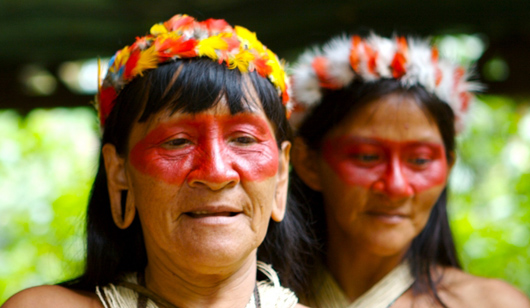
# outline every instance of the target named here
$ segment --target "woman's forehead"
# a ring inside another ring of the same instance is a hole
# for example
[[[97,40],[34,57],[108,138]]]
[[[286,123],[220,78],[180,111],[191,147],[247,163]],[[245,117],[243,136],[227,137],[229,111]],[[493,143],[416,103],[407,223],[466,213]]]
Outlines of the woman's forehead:
[[[241,111],[237,112],[232,112],[230,108],[229,104],[224,96],[209,108],[198,112],[188,112],[180,110],[175,111],[168,109],[162,111],[158,113],[153,116],[157,121],[165,120],[170,118],[187,117],[192,117],[200,115],[225,116],[234,116],[240,113],[248,113],[257,116],[267,117],[262,106],[257,97],[246,97],[242,100],[241,105]]]
[[[243,110],[236,113],[231,112],[226,99],[222,98],[218,102],[208,109],[198,112],[193,113],[181,111],[174,111],[166,109],[151,116],[144,122],[136,122],[133,126],[131,137],[134,139],[134,135],[145,136],[152,130],[164,123],[179,121],[179,119],[187,120],[204,118],[204,116],[208,116],[210,118],[221,118],[225,119],[239,116],[239,115],[244,114],[259,118],[266,123],[269,130],[273,133],[273,127],[266,115],[263,108],[259,102],[251,101],[249,99],[248,103],[243,103]]]
[[[436,123],[428,113],[416,101],[414,97],[399,95],[389,95],[370,102],[353,112],[330,131],[329,135],[334,137],[346,135],[353,135],[363,137],[402,141],[422,140],[442,143],[442,138]]]

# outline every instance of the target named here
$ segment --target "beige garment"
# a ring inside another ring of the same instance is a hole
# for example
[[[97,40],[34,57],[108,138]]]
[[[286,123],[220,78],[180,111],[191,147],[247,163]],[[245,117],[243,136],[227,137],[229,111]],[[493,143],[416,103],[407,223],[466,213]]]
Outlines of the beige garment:
[[[410,288],[415,279],[411,276],[409,267],[407,263],[402,263],[389,273],[381,280],[355,301],[351,303],[338,284],[328,271],[323,271],[321,276],[322,280],[319,285],[319,290],[316,296],[316,303],[309,303],[321,308],[386,308],[391,306],[404,292]]]
[[[273,270],[271,266],[258,260],[257,265],[258,269],[266,275],[269,279],[268,281],[259,281],[257,285],[258,289],[261,306],[263,308],[292,308],[298,303],[298,299],[294,293],[289,289],[281,287],[277,273]],[[139,295],[138,293],[126,287],[110,284],[102,287],[96,287],[96,292],[101,301],[106,308],[136,308]],[[125,281],[137,284],[137,275],[133,273],[125,276]],[[246,308],[255,308],[256,304],[253,293]],[[146,308],[159,308],[150,298],[147,302]]]

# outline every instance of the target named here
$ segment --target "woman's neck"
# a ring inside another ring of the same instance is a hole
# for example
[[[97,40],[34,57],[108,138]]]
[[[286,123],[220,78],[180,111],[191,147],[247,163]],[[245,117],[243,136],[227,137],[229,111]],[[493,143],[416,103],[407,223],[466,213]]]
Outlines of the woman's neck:
[[[158,260],[149,263],[145,270],[146,282],[146,287],[153,292],[178,307],[214,307],[218,308],[231,307],[245,307],[249,301],[255,286],[256,280],[256,263],[255,254],[250,254],[252,255],[240,264],[231,268],[221,269],[215,274],[207,273],[213,271],[199,271],[193,272],[188,269],[182,270],[166,267]]]
[[[377,255],[364,248],[361,244],[349,238],[336,233],[332,235],[328,233],[327,266],[335,280],[336,280],[346,296],[353,302],[367,291],[383,278],[396,267],[400,264],[407,249],[394,255],[386,256]]]

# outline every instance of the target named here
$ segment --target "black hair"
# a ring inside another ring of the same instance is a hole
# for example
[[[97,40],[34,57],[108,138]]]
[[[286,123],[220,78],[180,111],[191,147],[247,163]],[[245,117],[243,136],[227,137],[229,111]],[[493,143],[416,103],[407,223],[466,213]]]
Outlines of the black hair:
[[[304,118],[297,132],[297,136],[302,138],[310,150],[318,152],[326,134],[344,119],[364,106],[378,99],[391,94],[402,94],[413,98],[430,118],[434,120],[441,134],[447,155],[447,161],[452,163],[455,146],[454,115],[450,106],[425,90],[422,86],[404,86],[400,81],[393,79],[384,79],[372,82],[355,81],[343,89],[335,90],[325,90],[322,99],[314,109]],[[411,245],[404,258],[410,262],[411,273],[415,280],[412,289],[415,295],[422,294],[429,294],[436,301],[445,307],[437,292],[437,285],[439,281],[434,279],[431,271],[435,265],[439,265],[460,268],[451,231],[449,225],[446,208],[447,198],[447,188],[444,189],[433,208],[425,228],[413,240]],[[300,178],[294,169],[292,169],[290,191],[294,198],[308,207],[307,220],[313,224],[317,240],[321,248],[309,264],[325,264],[326,260],[327,232],[324,202],[322,194],[309,188]],[[308,294],[307,290],[295,290],[303,294]],[[313,269],[312,276],[317,276]],[[307,298],[311,300],[311,292]]]
[[[229,68],[205,58],[194,59],[177,60],[149,71],[127,84],[116,99],[114,107],[106,121],[102,139],[102,145],[109,143],[116,147],[118,154],[123,155],[127,152],[129,135],[134,123],[145,121],[151,116],[161,111],[168,110],[172,112],[198,113],[214,106],[224,97],[232,115],[247,110],[254,104],[260,104],[274,128],[278,147],[283,141],[291,140],[291,131],[286,118],[286,111],[274,86],[266,79],[253,72],[246,74],[256,92],[260,102],[250,102],[248,84],[239,70]],[[94,291],[96,286],[102,286],[116,281],[125,272],[142,272],[147,264],[147,258],[141,225],[137,214],[131,225],[123,230],[117,227],[112,218],[106,175],[102,154],[100,156],[99,168],[92,188],[87,210],[86,243],[86,262],[83,274],[77,278],[66,282],[61,285],[80,290]],[[278,272],[284,284],[295,286],[303,284],[297,277],[307,277],[301,264],[306,257],[307,249],[303,245],[310,245],[312,239],[304,233],[304,224],[301,220],[300,207],[295,203],[289,201],[283,222],[277,223],[271,220],[265,240],[258,249],[258,259],[271,263]],[[126,197],[126,192],[123,192],[122,203]]]

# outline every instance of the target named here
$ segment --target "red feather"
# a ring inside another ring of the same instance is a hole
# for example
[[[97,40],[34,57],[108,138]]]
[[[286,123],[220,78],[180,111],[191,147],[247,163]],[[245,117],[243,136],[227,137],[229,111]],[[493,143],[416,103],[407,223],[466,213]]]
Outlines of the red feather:
[[[240,41],[234,36],[230,36],[232,37],[225,37],[221,38],[228,44],[228,51],[231,51],[235,49],[239,49],[240,45]]]
[[[140,57],[140,51],[141,50],[137,49],[133,51],[132,51],[126,64],[125,67],[123,75],[123,79],[125,80],[129,80],[135,76],[132,76],[132,70],[135,68],[138,61]]]
[[[396,53],[391,63],[392,73],[394,78],[399,78],[403,76],[406,72],[405,63],[406,65],[406,59],[404,55],[402,53],[398,52],[399,53]]]
[[[368,67],[369,72],[370,72],[375,75],[377,75],[376,68],[376,62],[378,55],[378,53],[374,51],[371,47],[365,44],[365,52],[368,57],[367,65]]]
[[[320,56],[322,57],[315,57],[312,63],[312,66],[319,80],[320,84],[321,87],[331,89],[339,89],[342,87],[341,86],[333,83],[327,73],[328,63],[328,59],[324,57]]]
[[[199,23],[202,25],[211,33],[219,33],[224,31],[227,27],[230,28],[230,26],[225,20],[221,19],[215,19],[211,18]]]
[[[471,96],[470,94],[466,92],[462,92],[461,94],[460,92],[461,107],[461,111],[465,112],[468,110],[470,101],[471,100]]]
[[[397,46],[398,52],[399,52],[405,55],[406,54],[408,53],[408,45],[407,41],[405,37],[397,37]]]
[[[176,15],[169,20],[165,22],[164,21],[164,25],[168,31],[175,31],[181,29],[187,29],[193,26],[196,22],[194,18],[189,16],[177,15]]]
[[[453,74],[454,79],[453,88],[455,91],[463,76],[464,78],[465,70],[461,67],[457,67],[459,68],[456,68]]]
[[[443,76],[442,72],[440,68],[436,66],[435,69],[435,85],[438,86],[439,86],[443,78]]]
[[[361,42],[361,37],[359,36],[353,36],[352,39],[352,47],[350,53],[350,64],[352,68],[355,72],[358,72],[360,59],[359,57],[358,50],[357,52],[358,47]]]
[[[270,74],[272,73],[272,69],[271,67],[267,65],[268,57],[259,57],[261,58],[256,58],[253,62],[259,75],[265,78]]]
[[[433,47],[431,51],[431,57],[433,62],[438,62],[439,56],[439,52],[437,48],[435,47]]]
[[[114,88],[115,87],[107,87],[105,88],[100,90],[98,94],[98,104],[99,104],[98,108],[101,126],[104,126],[106,118],[108,117],[114,106],[114,101],[116,98],[116,92]]]
[[[284,105],[288,103],[287,102],[289,101],[289,95],[287,91],[283,91],[282,94],[282,101]]]
[[[165,40],[157,46],[158,56],[164,60],[160,61],[163,62],[170,58],[174,56],[178,56],[182,58],[191,58],[197,55],[195,48],[198,42],[194,39],[185,40],[184,36],[177,38],[169,38]]]

